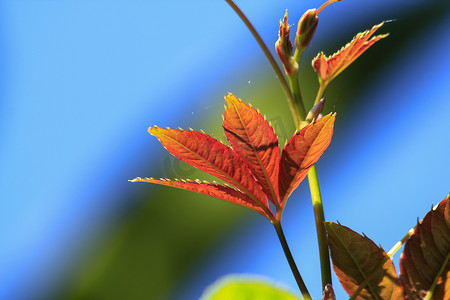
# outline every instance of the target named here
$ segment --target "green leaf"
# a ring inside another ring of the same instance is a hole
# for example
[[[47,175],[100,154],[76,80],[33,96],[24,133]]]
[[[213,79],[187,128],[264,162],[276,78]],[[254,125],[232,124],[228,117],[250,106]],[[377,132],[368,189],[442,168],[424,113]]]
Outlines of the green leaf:
[[[280,300],[300,300],[300,297],[284,288],[268,280],[246,275],[229,275],[217,281],[206,289],[200,300]]]
[[[326,226],[328,234],[328,241],[334,270],[344,288],[350,296],[359,292],[354,299],[401,299],[402,294],[398,278],[396,274],[394,266],[385,251],[378,247],[373,241],[366,237],[360,235],[347,227],[327,221]]]
[[[428,212],[422,221],[414,228],[414,232],[405,244],[404,250],[400,259],[400,278],[405,297],[407,299],[450,299],[450,265],[449,261],[450,257],[450,202],[448,195],[436,208]]]

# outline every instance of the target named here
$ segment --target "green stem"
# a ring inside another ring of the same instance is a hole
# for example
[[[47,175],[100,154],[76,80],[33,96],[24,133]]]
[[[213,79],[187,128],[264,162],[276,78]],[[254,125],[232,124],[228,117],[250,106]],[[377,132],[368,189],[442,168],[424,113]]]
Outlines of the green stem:
[[[323,290],[326,285],[332,283],[330,261],[326,229],[324,224],[325,220],[323,207],[322,200],[318,178],[317,170],[314,164],[308,172],[308,177],[315,219],[316,228],[319,250],[321,267],[322,285]]]
[[[303,298],[307,300],[311,300],[312,299],[302,278],[297,267],[290,250],[285,237],[284,233],[282,229],[281,222],[277,220],[276,222],[273,222],[274,227],[276,231],[286,257],[292,272],[296,280],[298,286],[302,294]]]
[[[308,172],[308,179],[309,183],[315,219],[316,230],[317,234],[320,259],[322,283],[322,289],[324,289],[327,284],[332,284],[331,269],[329,251],[328,247],[326,230],[324,225],[325,221],[324,212],[318,177],[316,166],[314,164]],[[298,83],[298,72],[293,76],[289,76],[293,95],[300,94],[300,89]],[[316,98],[314,105],[323,97],[326,88],[328,84],[327,82],[321,83]],[[302,116],[299,112],[298,116],[304,120],[306,117],[306,113]],[[301,103],[304,113],[305,109],[302,101]],[[294,120],[297,118],[294,114]],[[298,58],[300,60],[301,53]]]
[[[320,84],[318,92],[316,96],[316,98],[314,104],[315,105],[323,98],[325,91],[326,88],[328,84],[328,82],[323,82],[319,79]]]
[[[299,66],[300,64],[301,56],[302,56],[304,49],[304,48],[300,49],[296,49],[293,56],[294,61],[296,61]]]
[[[294,103],[289,103],[290,105],[291,111],[297,128],[300,128],[300,122],[306,119],[306,113],[304,105],[302,99],[299,85],[298,76],[298,71],[290,74],[288,77],[291,89],[292,94],[294,99]]]
[[[231,0],[225,0],[230,6],[237,14],[245,24],[250,31],[264,53],[266,57],[271,65],[276,75],[282,86],[284,92],[288,100],[290,107],[295,106],[295,101],[287,82],[281,70],[277,64],[273,56],[256,30],[249,20],[236,4]]]
[[[321,265],[322,287],[323,289],[328,284],[332,284],[331,271],[329,251],[328,247],[326,230],[324,224],[325,220],[322,200],[318,178],[317,170],[315,165],[312,166],[308,173],[308,178],[310,189],[313,207],[315,218],[316,228],[320,258]],[[323,97],[326,88],[328,83],[320,81],[320,86],[316,98],[314,105]]]

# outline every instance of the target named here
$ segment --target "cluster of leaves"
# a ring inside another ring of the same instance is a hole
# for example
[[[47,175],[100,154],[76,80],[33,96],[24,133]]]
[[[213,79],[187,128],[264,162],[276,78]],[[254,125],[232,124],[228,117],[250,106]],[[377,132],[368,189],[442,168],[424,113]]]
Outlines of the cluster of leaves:
[[[147,182],[179,188],[192,191],[210,196],[254,210],[267,218],[272,222],[279,222],[284,207],[289,196],[305,177],[309,170],[320,157],[330,143],[333,131],[335,115],[330,114],[296,132],[286,144],[280,154],[278,139],[271,125],[257,110],[243,102],[230,93],[225,99],[227,104],[223,120],[223,125],[227,139],[232,147],[226,145],[205,133],[192,130],[188,131],[177,129],[150,127],[149,132],[158,138],[167,150],[176,157],[224,181],[232,186],[215,182],[211,183],[204,181],[158,179],[148,178],[135,178],[132,182]],[[272,212],[268,200],[275,206],[277,212]]]
[[[380,23],[367,31],[357,34],[353,40],[329,57],[320,52],[311,63],[318,76],[320,86],[315,105],[307,116],[299,117],[302,113],[297,104],[291,105],[295,121],[296,115],[302,121],[295,124],[299,127],[280,152],[278,139],[271,125],[256,109],[229,93],[225,98],[227,104],[223,118],[223,126],[229,147],[202,131],[149,127],[149,133],[157,137],[162,144],[171,154],[193,166],[220,179],[223,183],[183,179],[134,178],[131,182],[147,182],[184,189],[217,198],[252,210],[266,217],[275,227],[282,243],[286,243],[281,228],[281,216],[287,200],[330,144],[336,114],[332,113],[322,117],[322,111],[324,103],[321,99],[328,84],[372,45],[388,34],[371,37],[384,23]],[[334,270],[346,292],[354,299],[450,299],[450,199],[448,195],[436,208],[431,210],[404,239],[405,247],[400,259],[400,276],[398,276],[391,258],[395,251],[386,252],[371,240],[338,223],[327,222],[318,226],[326,227],[326,237],[331,257]],[[295,84],[298,74],[298,65],[302,52],[308,45],[317,26],[317,15],[326,5],[337,0],[330,0],[319,9],[308,10],[300,20],[295,41],[296,51],[290,41],[287,13],[280,25],[279,38],[275,47],[288,77]],[[232,279],[210,288],[202,299],[298,299],[297,296],[264,282]],[[285,244],[283,248],[303,295],[309,297],[307,290]],[[324,285],[323,300],[335,300],[332,285]],[[297,101],[302,99],[297,92]]]

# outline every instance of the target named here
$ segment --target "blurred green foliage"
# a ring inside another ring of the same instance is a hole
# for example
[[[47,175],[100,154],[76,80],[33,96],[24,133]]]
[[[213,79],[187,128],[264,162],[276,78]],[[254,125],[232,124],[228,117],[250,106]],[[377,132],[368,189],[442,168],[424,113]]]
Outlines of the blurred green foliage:
[[[201,300],[227,300],[231,299],[236,300],[301,300],[298,296],[268,281],[248,276],[227,276],[221,279],[208,288],[200,299]]]

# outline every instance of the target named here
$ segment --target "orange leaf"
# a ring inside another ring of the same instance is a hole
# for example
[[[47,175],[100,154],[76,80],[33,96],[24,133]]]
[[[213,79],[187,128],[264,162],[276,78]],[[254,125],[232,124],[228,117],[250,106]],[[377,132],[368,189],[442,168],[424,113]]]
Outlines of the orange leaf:
[[[328,242],[334,270],[346,292],[351,296],[356,293],[358,293],[355,299],[373,299],[394,300],[401,299],[401,290],[400,285],[393,262],[389,258],[386,252],[380,248],[371,240],[365,236],[360,235],[348,227],[330,222],[325,223],[328,235]]]
[[[247,166],[237,154],[232,149],[206,134],[192,130],[188,131],[172,129],[164,129],[155,126],[148,129],[150,133],[158,138],[163,145],[171,154],[197,168],[210,174],[231,184],[246,194],[254,201],[262,206],[268,207],[268,202],[260,186],[256,181]]]
[[[224,116],[224,125],[225,134],[230,143],[233,148],[244,161],[250,169],[262,187],[267,196],[274,204],[278,205],[278,172],[279,168],[280,152],[278,144],[278,139],[274,132],[273,128],[257,110],[244,103],[233,95],[229,94],[225,98],[227,105]]]
[[[281,202],[283,207],[286,200],[307,174],[309,170],[320,157],[330,143],[333,132],[333,126],[335,119],[335,114],[329,114],[316,122],[308,125],[302,129],[291,138],[284,148],[281,157],[279,179],[279,187]]]
[[[167,179],[156,180],[152,178],[142,178],[138,177],[130,181],[133,182],[146,182],[158,184],[178,188],[195,192],[216,198],[241,206],[246,207],[264,215],[264,211],[249,197],[245,194],[229,186],[216,183],[211,183],[203,181],[198,180],[194,181],[188,180],[176,180],[172,181]]]
[[[365,51],[377,41],[389,35],[388,34],[378,35],[369,40],[369,39],[375,32],[379,28],[385,23],[382,22],[371,29],[357,34],[353,39],[353,40],[343,47],[337,52],[331,56],[327,57],[321,52],[313,59],[312,64],[313,68],[318,74],[321,81],[327,84],[333,79],[355,60]]]
[[[428,212],[422,221],[414,228],[414,232],[405,244],[404,250],[400,259],[400,278],[405,298],[408,299],[424,299],[428,293],[432,293],[431,299],[450,299],[450,200],[448,195],[445,199],[440,202],[437,208]]]

